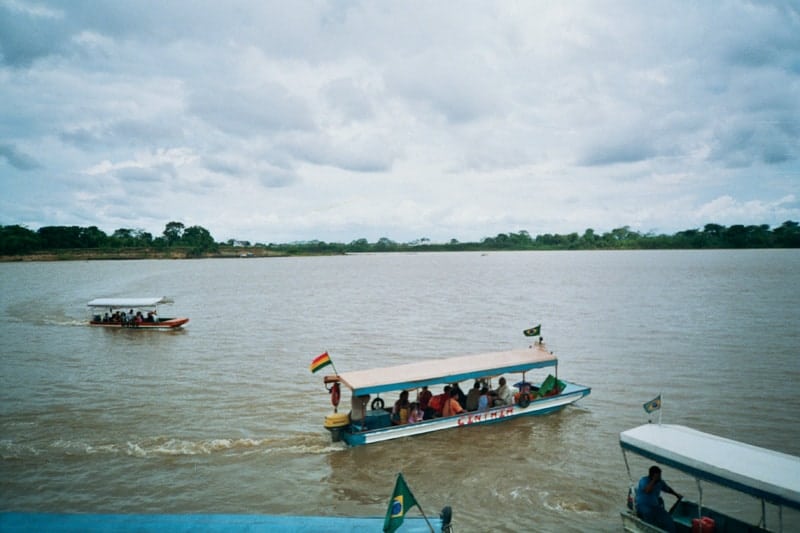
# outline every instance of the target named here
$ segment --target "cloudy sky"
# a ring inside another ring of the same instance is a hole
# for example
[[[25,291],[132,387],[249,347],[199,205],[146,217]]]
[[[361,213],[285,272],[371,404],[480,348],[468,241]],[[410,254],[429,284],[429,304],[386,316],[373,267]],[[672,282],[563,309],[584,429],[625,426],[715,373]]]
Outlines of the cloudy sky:
[[[219,242],[233,238],[258,242],[392,240],[470,241],[524,229],[532,234],[602,232],[626,225],[640,232],[672,233],[713,223],[778,225],[787,220],[800,221],[800,9],[798,2],[592,1],[583,2],[347,1],[0,0],[0,225],[22,224],[34,230],[47,225],[97,226],[108,233],[123,227],[160,234],[169,220],[205,227]]]

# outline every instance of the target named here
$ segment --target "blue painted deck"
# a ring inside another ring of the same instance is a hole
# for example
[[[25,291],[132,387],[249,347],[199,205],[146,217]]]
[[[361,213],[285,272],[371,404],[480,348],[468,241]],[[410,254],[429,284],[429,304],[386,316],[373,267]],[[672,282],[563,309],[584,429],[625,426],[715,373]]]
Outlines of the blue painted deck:
[[[75,514],[5,512],[0,514],[0,530],[4,533],[22,532],[57,531],[61,533],[81,533],[104,532],[125,533],[129,532],[146,533],[218,532],[276,533],[314,533],[381,532],[385,517],[359,517],[288,516],[268,515],[221,514]],[[421,516],[406,517],[399,531],[407,533],[427,533],[431,530]],[[441,519],[437,516],[428,518],[436,533],[442,530]]]

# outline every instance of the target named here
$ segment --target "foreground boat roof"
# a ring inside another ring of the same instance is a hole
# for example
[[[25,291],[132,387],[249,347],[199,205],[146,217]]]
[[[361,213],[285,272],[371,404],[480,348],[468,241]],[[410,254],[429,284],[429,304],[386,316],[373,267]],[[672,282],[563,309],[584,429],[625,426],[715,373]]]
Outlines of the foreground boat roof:
[[[532,369],[557,365],[557,358],[540,345],[535,345],[530,348],[455,357],[424,361],[389,367],[340,373],[338,379],[352,390],[355,395],[371,394],[403,389],[417,388],[422,386],[456,382],[512,372],[524,372]]]
[[[148,297],[144,298],[98,298],[88,302],[87,306],[94,307],[108,307],[112,308],[117,307],[129,307],[133,308],[138,307],[151,307],[160,304],[172,303],[172,300],[166,297]]]
[[[772,503],[800,509],[800,457],[782,453],[709,434],[678,425],[647,424],[620,433],[620,444],[623,450],[628,450],[701,479],[710,481],[766,500]]]
[[[359,533],[365,531],[381,531],[385,517],[345,517],[214,514],[167,514],[163,515],[127,514],[67,514],[0,512],[0,529],[4,532],[57,531],[61,533],[106,533],[110,532],[125,533],[159,533],[166,531],[177,533],[187,533],[201,531],[208,533],[226,533],[232,531],[255,533],[315,533],[334,530],[338,533]],[[406,517],[398,533],[427,533],[432,531],[422,517]],[[430,522],[437,532],[442,530],[442,520],[438,517],[429,517]]]

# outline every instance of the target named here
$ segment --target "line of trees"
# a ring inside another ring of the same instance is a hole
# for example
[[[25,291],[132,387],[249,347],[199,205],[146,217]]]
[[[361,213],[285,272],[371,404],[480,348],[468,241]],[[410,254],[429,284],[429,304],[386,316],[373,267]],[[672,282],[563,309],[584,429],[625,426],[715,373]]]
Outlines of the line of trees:
[[[218,254],[221,248],[254,249],[268,250],[272,254],[298,255],[303,254],[336,254],[366,252],[433,251],[559,250],[638,249],[800,248],[800,225],[794,221],[787,221],[772,230],[769,225],[732,225],[706,224],[703,229],[689,229],[670,235],[635,232],[627,225],[599,235],[592,229],[586,229],[583,234],[545,234],[534,237],[524,230],[517,233],[503,233],[474,242],[460,242],[454,239],[447,243],[433,243],[426,237],[406,243],[398,243],[385,237],[373,243],[362,237],[349,243],[328,243],[316,240],[283,244],[258,244],[231,239],[224,243],[215,242],[209,231],[200,226],[185,227],[183,223],[173,221],[166,224],[162,235],[155,237],[142,230],[121,228],[108,235],[94,226],[86,228],[74,226],[47,226],[34,231],[18,225],[0,226],[0,255],[18,255],[68,249],[91,250],[105,250],[134,248],[157,251],[182,249],[185,257],[200,257]]]
[[[167,224],[161,236],[154,237],[148,232],[137,229],[121,228],[108,235],[95,226],[88,227],[68,226],[46,226],[34,231],[19,225],[0,226],[0,255],[17,255],[38,252],[71,249],[90,250],[94,249],[103,250],[129,248],[140,248],[156,250],[164,250],[172,248],[183,248],[187,257],[197,257],[218,251],[218,246],[208,230],[200,226],[185,227],[183,223],[172,221]]]

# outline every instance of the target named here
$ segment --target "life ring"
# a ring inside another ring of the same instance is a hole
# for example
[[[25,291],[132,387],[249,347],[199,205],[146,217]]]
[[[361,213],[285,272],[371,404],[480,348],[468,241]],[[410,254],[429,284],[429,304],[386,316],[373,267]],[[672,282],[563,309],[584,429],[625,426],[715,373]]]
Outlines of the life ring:
[[[372,410],[380,410],[384,408],[384,401],[379,396],[372,401],[370,405]]]
[[[519,400],[518,404],[521,408],[525,408],[529,406],[531,401],[530,398],[529,394],[521,394]]]
[[[331,398],[331,402],[334,407],[338,406],[340,402],[340,384],[337,382],[335,382],[330,390]]]

